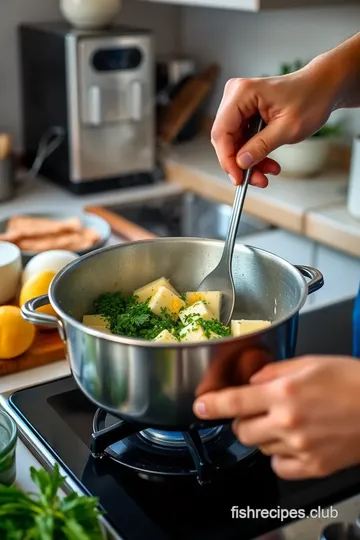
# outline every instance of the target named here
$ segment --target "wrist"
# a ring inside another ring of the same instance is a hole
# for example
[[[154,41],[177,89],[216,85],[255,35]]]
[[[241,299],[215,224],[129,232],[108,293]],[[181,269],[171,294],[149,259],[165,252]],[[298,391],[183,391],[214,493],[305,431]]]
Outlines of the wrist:
[[[347,97],[348,92],[347,87],[349,83],[349,72],[348,63],[338,57],[334,57],[327,53],[317,56],[307,67],[311,75],[314,79],[314,83],[319,93],[319,98],[323,103],[326,102],[329,114],[335,110],[346,107]]]
[[[360,102],[360,32],[353,37],[334,49],[318,56],[308,65],[309,69],[317,73],[317,77],[322,81],[322,86],[324,93],[324,97],[330,99],[331,111],[343,108],[349,108],[359,106]]]

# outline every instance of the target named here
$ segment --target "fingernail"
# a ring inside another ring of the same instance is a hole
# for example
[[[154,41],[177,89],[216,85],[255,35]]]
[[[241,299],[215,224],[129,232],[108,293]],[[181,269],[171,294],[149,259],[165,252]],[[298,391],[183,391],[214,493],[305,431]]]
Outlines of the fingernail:
[[[229,174],[230,175],[228,175],[231,181],[235,186],[236,184],[236,182],[234,178]]]
[[[205,403],[202,401],[197,401],[194,406],[194,408],[195,414],[199,416],[200,417],[206,417],[207,412]]]
[[[246,152],[238,156],[237,161],[238,164],[240,168],[245,169],[246,169],[250,168],[254,161],[254,159],[252,155],[248,152]]]

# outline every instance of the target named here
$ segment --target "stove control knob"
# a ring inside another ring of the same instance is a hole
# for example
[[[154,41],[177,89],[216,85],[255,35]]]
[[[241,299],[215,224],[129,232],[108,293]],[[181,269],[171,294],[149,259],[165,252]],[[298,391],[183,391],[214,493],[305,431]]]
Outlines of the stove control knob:
[[[355,525],[343,523],[333,523],[335,524],[328,525],[323,531],[319,539],[320,540],[360,540],[360,528]]]

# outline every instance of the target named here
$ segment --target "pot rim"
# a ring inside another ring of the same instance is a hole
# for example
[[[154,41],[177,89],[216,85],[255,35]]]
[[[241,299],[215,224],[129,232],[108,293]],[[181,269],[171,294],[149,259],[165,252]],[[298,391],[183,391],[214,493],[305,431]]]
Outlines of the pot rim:
[[[210,348],[215,348],[222,344],[233,344],[250,340],[260,335],[265,334],[283,324],[298,314],[306,302],[308,295],[307,283],[304,277],[296,267],[284,259],[264,249],[242,244],[235,245],[234,251],[240,247],[250,248],[254,251],[276,260],[284,264],[293,275],[299,280],[299,284],[302,288],[302,297],[295,308],[286,316],[273,323],[269,327],[241,337],[230,337],[204,342],[186,343],[180,342],[172,344],[162,343],[143,339],[139,339],[113,334],[106,334],[92,328],[88,327],[81,322],[73,318],[62,310],[55,298],[56,288],[64,275],[70,270],[84,261],[96,257],[101,253],[122,248],[122,247],[143,244],[177,242],[186,241],[187,243],[206,244],[210,244],[214,246],[224,246],[224,241],[212,239],[189,237],[163,237],[159,238],[136,241],[104,247],[86,254],[71,262],[58,272],[51,282],[48,295],[51,305],[62,321],[91,336],[124,345],[168,350],[173,349]]]

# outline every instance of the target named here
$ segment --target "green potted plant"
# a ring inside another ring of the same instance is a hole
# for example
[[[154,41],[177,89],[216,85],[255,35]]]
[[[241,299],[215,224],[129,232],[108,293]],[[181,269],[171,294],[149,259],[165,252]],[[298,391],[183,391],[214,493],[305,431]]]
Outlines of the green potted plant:
[[[333,140],[341,135],[341,125],[329,122],[311,137],[299,143],[283,146],[274,151],[271,156],[281,165],[283,173],[290,176],[307,178],[319,175],[324,169],[328,160]],[[280,74],[285,75],[302,68],[304,64],[300,60],[296,60],[293,64],[282,64]]]

